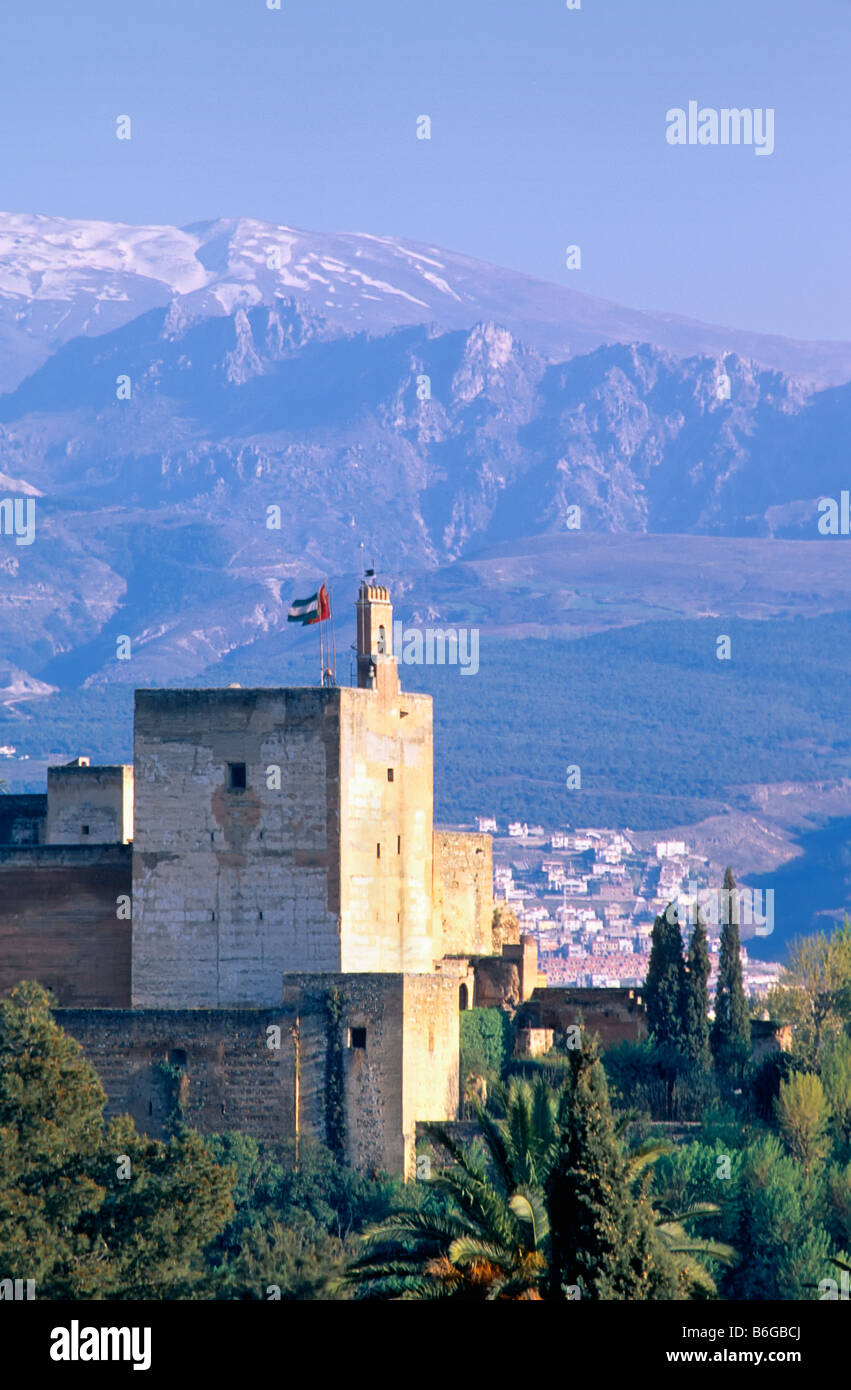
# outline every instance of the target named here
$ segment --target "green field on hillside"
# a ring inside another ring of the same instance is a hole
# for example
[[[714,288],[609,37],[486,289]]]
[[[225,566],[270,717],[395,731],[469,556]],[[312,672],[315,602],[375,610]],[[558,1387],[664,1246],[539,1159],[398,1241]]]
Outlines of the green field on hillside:
[[[492,640],[481,630],[478,674],[468,677],[452,666],[402,666],[403,686],[432,693],[435,703],[437,815],[443,821],[469,821],[481,813],[553,824],[610,824],[648,830],[693,821],[721,809],[743,784],[838,777],[851,774],[851,727],[848,684],[851,643],[851,614],[787,621],[675,621],[652,623],[576,640]],[[0,718],[0,740],[30,754],[87,752],[103,762],[131,756],[132,690],[123,687],[66,692],[27,708],[28,721],[4,711]],[[315,677],[312,664],[276,657],[274,661],[234,658],[191,684],[303,684]],[[720,631],[732,638],[732,660],[719,662],[714,653]],[[581,769],[581,790],[566,789],[567,766]]]

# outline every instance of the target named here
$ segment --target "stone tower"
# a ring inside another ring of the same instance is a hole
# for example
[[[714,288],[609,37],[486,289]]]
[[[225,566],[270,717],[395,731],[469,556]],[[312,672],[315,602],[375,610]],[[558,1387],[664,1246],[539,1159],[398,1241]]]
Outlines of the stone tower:
[[[387,589],[363,582],[358,599],[358,687],[137,690],[135,718],[136,816],[133,862],[132,1004],[136,1007],[261,1007],[280,1001],[281,975],[308,972],[432,972],[443,951],[443,919],[434,912],[433,761],[432,697],[401,691],[392,646],[392,607]]]
[[[378,690],[382,695],[393,696],[399,693],[399,683],[397,661],[393,653],[393,612],[388,589],[382,586],[371,584],[365,578],[361,583],[357,603],[357,663],[358,685],[359,689]]]

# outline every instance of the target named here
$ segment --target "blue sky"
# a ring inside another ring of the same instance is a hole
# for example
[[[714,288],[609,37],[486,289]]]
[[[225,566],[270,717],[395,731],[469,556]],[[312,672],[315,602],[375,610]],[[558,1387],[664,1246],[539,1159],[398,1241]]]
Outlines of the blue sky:
[[[851,338],[848,69],[851,64],[851,0],[651,0],[584,0],[578,12],[558,0],[286,0],[273,12],[263,0],[82,0],[1,0],[0,22],[0,208],[69,216],[183,224],[219,216],[253,216],[309,229],[371,232],[430,242],[628,304],[797,337]],[[693,99],[708,107],[775,108],[776,150],[769,158],[749,148],[670,147],[665,140],[666,112]],[[564,250],[570,242],[582,245],[582,271],[566,270]],[[134,120],[132,141],[115,139],[115,118],[126,113]],[[416,117],[431,116],[432,140],[416,140]]]

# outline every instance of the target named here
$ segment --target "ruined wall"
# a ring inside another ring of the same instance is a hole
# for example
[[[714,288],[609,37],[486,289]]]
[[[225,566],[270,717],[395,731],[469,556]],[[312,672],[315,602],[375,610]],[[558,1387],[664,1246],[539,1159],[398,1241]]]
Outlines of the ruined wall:
[[[0,993],[5,993],[22,979],[37,979],[61,1004],[83,1006],[122,1006],[130,1003],[131,922],[117,918],[119,896],[129,896],[131,889],[131,848],[118,846],[0,848]]]
[[[340,969],[339,761],[339,689],[137,691],[135,724],[136,818],[134,861],[133,1003],[141,1007],[271,1006],[280,1000],[281,974],[287,971]],[[245,788],[230,787],[230,765],[245,765]]]
[[[196,1010],[58,1009],[55,1015],[57,1023],[81,1044],[87,1058],[97,1070],[108,1096],[107,1117],[129,1113],[140,1131],[157,1138],[166,1137],[177,1114],[176,1101],[181,1097],[187,1122],[207,1134],[233,1129],[265,1139],[285,1138],[294,1134],[294,1051],[280,1008],[265,1010]],[[282,1027],[280,1049],[267,1047],[267,1026]],[[183,1081],[163,1068],[179,1066]]]
[[[492,839],[490,835],[438,830],[434,831],[434,847],[433,896],[437,955],[488,955],[492,954],[493,886]]]
[[[521,992],[520,962],[503,957],[483,957],[474,961],[475,977],[474,1007],[479,1008],[499,1008],[511,1012],[517,1009],[522,1001]]]
[[[126,843],[133,839],[133,767],[128,765],[94,766],[72,764],[48,767],[47,776],[47,817],[46,840],[51,845],[108,844]]]
[[[509,943],[503,945],[501,955],[475,958],[471,962],[475,975],[475,1007],[496,1007],[512,1012],[531,997],[543,978],[538,970],[537,941],[531,934],[523,933],[518,944]]]
[[[518,1026],[552,1029],[558,1034],[564,1032],[567,1027],[581,1022],[586,1031],[598,1034],[603,1049],[624,1041],[637,1042],[647,1036],[646,1012],[641,994],[631,989],[555,988],[536,989],[518,1019]]]
[[[432,970],[436,952],[432,909],[433,797],[433,757],[432,698],[394,691],[391,686],[386,689],[341,691],[341,971],[404,972]]]

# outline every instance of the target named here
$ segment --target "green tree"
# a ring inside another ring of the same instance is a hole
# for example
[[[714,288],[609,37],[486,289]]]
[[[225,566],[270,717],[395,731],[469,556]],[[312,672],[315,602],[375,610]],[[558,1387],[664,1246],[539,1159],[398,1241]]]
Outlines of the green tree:
[[[402,1196],[402,1181],[388,1178],[374,1179],[353,1171],[323,1144],[306,1136],[300,1137],[297,1162],[295,1139],[267,1143],[231,1130],[206,1141],[217,1162],[235,1169],[234,1216],[206,1253],[209,1271],[204,1293],[218,1299],[265,1300],[270,1286],[282,1300],[311,1300],[331,1298],[330,1284],[341,1276],[356,1250],[356,1233],[365,1225],[381,1219]]]
[[[793,1025],[793,1052],[806,1068],[817,1069],[823,1046],[842,1032],[844,1026],[851,1018],[851,924],[846,916],[843,925],[829,934],[822,932],[794,940],[789,950],[789,962],[768,1001],[772,1016]]]
[[[541,1078],[534,1085],[515,1079],[497,1092],[505,1114],[498,1120],[476,1105],[481,1141],[479,1151],[461,1146],[442,1125],[427,1126],[428,1136],[451,1161],[431,1179],[429,1199],[416,1207],[403,1204],[394,1213],[365,1233],[365,1251],[350,1267],[342,1284],[360,1297],[425,1298],[448,1297],[468,1301],[541,1299],[540,1289],[547,1269],[550,1229],[543,1184],[557,1150],[556,1097]]]
[[[822,1184],[806,1173],[802,1165],[784,1151],[776,1135],[764,1135],[742,1152],[736,1190],[731,1199],[731,1238],[740,1256],[739,1262],[726,1278],[721,1293],[736,1300],[807,1300],[820,1279],[830,1275],[831,1239],[821,1220],[824,1206]]]
[[[667,1146],[648,1144],[627,1155],[608,1106],[605,1078],[593,1045],[571,1053],[564,1083],[554,1087],[539,1077],[534,1084],[515,1078],[495,1091],[496,1115],[477,1107],[479,1138],[475,1148],[460,1145],[444,1127],[430,1125],[428,1132],[450,1161],[426,1187],[427,1196],[417,1204],[403,1202],[392,1215],[365,1233],[365,1251],[348,1269],[342,1285],[360,1297],[493,1299],[656,1298],[703,1296],[715,1290],[704,1261],[732,1258],[726,1247],[686,1233],[686,1223],[717,1211],[710,1204],[685,1212],[652,1208],[646,1196],[644,1174]]]
[[[682,936],[676,908],[670,903],[664,913],[655,919],[651,940],[651,950],[644,992],[651,1037],[657,1045],[681,1048],[683,1042],[682,1003],[685,977]]]
[[[851,1162],[842,1166],[836,1165],[830,1167],[827,1174],[828,1224],[834,1239],[840,1248],[851,1249]]]
[[[823,1050],[820,1073],[830,1117],[830,1126],[835,1141],[846,1150],[851,1150],[851,1038],[843,1032],[833,1036]]]
[[[700,1068],[708,1070],[712,1060],[709,1039],[709,1001],[708,982],[711,968],[705,924],[698,907],[695,917],[695,922],[686,958],[681,1012],[683,1031],[683,1051]]]
[[[710,1035],[711,1050],[717,1069],[731,1076],[740,1076],[750,1055],[750,1020],[743,984],[740,948],[736,886],[732,871],[729,866],[725,872],[722,899],[722,924],[714,1020]]]
[[[459,1016],[460,1032],[460,1073],[463,1089],[466,1095],[479,1079],[483,1079],[487,1088],[491,1088],[501,1081],[508,1056],[510,1021],[507,1014],[499,1008],[474,1008],[460,1012]]]
[[[575,1287],[583,1298],[638,1300],[675,1297],[677,1286],[676,1272],[664,1257],[654,1234],[654,1216],[643,1192],[634,1193],[628,1164],[614,1127],[604,1072],[594,1047],[583,1038],[583,1047],[572,1052],[565,1086],[560,1094],[558,1115],[559,1151],[546,1185],[551,1229],[551,1261],[548,1280],[548,1297],[557,1298]]]
[[[230,1193],[232,1174],[216,1165],[197,1134],[185,1131],[167,1145],[139,1136],[126,1115],[103,1125],[104,1090],[77,1043],[64,1034],[52,1018],[48,996],[38,984],[23,982],[0,1005],[0,1265],[5,1277],[34,1278],[41,1298],[172,1298],[189,1296],[203,1275],[203,1248],[221,1230],[232,1211]]]
[[[826,1132],[828,1120],[828,1108],[821,1080],[817,1075],[810,1073],[795,1073],[781,1082],[775,1108],[779,1128],[793,1156],[803,1164],[804,1170],[808,1175],[813,1165],[825,1157],[828,1147]]]

